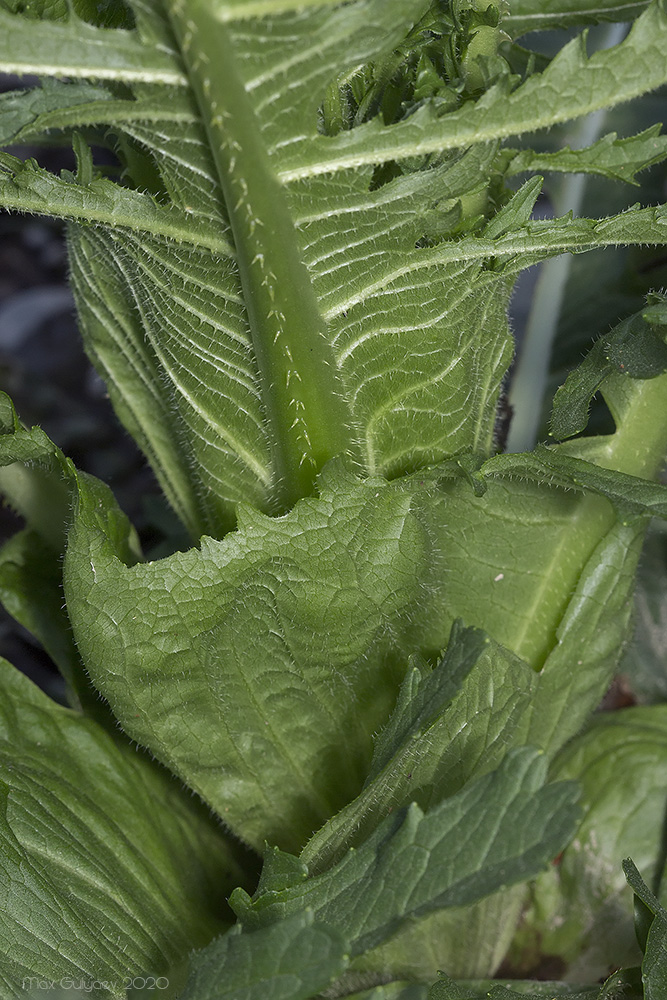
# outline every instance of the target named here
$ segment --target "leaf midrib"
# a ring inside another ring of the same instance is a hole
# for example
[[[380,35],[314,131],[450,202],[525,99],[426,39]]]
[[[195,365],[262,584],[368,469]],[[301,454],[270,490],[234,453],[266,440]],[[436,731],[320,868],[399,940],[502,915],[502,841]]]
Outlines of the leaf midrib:
[[[326,462],[343,453],[359,459],[358,435],[353,432],[351,415],[318,302],[302,253],[283,189],[268,158],[258,120],[236,64],[235,54],[224,25],[216,19],[210,0],[180,0],[169,10],[207,135],[235,241],[237,261],[254,352],[260,374],[268,437],[272,449],[274,473],[273,501],[277,511],[289,509],[301,497],[311,495],[318,472]]]

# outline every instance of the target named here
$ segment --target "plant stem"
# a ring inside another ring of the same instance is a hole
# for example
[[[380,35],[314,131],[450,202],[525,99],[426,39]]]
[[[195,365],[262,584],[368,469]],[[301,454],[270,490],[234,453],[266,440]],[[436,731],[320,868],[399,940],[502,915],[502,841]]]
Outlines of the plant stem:
[[[208,0],[181,0],[167,5],[210,142],[233,233],[253,345],[262,384],[262,394],[274,455],[274,501],[279,510],[289,509],[297,499],[312,493],[315,476],[326,462],[337,454],[346,453],[358,458],[351,417],[311,280],[301,255],[298,240],[285,197],[263,143],[259,124],[237,68],[225,25],[215,17]]]

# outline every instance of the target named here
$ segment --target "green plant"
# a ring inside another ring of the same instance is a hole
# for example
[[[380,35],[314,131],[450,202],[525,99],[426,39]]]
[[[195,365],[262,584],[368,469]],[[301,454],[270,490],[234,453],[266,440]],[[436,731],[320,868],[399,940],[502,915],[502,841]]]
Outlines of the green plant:
[[[651,249],[576,260],[565,297],[543,309],[561,323],[553,351],[535,318],[529,334],[545,379],[574,368],[554,398],[548,448],[540,397],[523,404],[521,369],[512,388],[522,449],[503,453],[494,426],[514,347],[506,316],[515,278],[529,265],[564,253],[667,243],[667,212],[646,180],[639,205],[627,206],[618,183],[667,158],[667,142],[651,119],[655,91],[667,83],[667,4],[654,2],[527,0],[211,0],[1,0],[0,69],[46,77],[40,85],[0,97],[0,139],[4,144],[72,142],[78,169],[55,176],[31,161],[0,153],[0,204],[67,220],[72,281],[86,350],[105,379],[118,416],[143,450],[193,547],[144,562],[135,533],[105,484],[77,470],[39,428],[26,429],[3,397],[0,487],[27,524],[0,552],[0,595],[7,609],[39,638],[66,678],[70,708],[54,704],[7,664],[2,664],[0,878],[1,996],[51,985],[113,997],[146,986],[187,1000],[334,997],[410,1000],[517,996],[489,978],[501,968],[529,978],[548,957],[589,997],[666,997],[665,914],[660,903],[667,715],[661,702],[594,718],[628,636],[635,572],[649,517],[667,515],[667,492],[656,482],[667,448],[666,299],[650,287],[662,264]],[[631,21],[613,35],[575,36],[551,57],[516,42],[526,31]],[[619,860],[630,852],[656,891],[626,866],[637,901],[637,946]],[[571,175],[599,177],[578,197],[579,207],[607,200],[587,217],[571,217]],[[594,130],[567,148],[568,123],[592,113]],[[532,217],[543,181],[545,171],[556,218]],[[90,147],[111,146],[120,167],[96,169]],[[534,996],[573,995],[567,984],[516,986]],[[629,130],[616,106],[630,99],[643,131]]]

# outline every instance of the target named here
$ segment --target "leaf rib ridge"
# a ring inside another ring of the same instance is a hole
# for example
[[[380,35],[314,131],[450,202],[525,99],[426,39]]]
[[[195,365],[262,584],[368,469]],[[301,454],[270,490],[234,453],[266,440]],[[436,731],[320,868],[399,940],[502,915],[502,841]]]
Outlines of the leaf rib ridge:
[[[214,19],[206,3],[179,4],[175,5],[171,16],[199,102],[235,239],[238,264],[255,355],[262,382],[262,395],[272,449],[279,509],[288,509],[299,497],[312,493],[315,475],[327,461],[339,454],[356,452],[349,413],[313,289],[296,241],[293,224],[281,189],[268,162],[253,108],[235,68],[236,60],[222,24]]]

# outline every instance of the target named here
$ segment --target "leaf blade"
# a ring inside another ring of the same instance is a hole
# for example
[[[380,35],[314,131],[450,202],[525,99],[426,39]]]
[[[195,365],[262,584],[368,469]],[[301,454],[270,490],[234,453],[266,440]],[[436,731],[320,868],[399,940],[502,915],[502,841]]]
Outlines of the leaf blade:
[[[251,933],[228,933],[192,957],[188,978],[181,996],[183,1000],[292,1000],[305,1000],[322,991],[343,972],[347,963],[344,939],[332,929],[320,923],[314,925],[312,914],[306,911],[280,923]]]
[[[358,850],[349,852],[332,870],[312,879],[293,873],[281,893],[279,885],[262,893],[262,883],[253,901],[243,893],[234,893],[231,902],[243,923],[262,926],[309,905],[329,925],[345,927],[350,939],[352,956],[382,943],[409,917],[476,900],[502,886],[525,879],[548,862],[556,843],[564,843],[573,834],[576,823],[576,789],[567,785],[541,787],[546,772],[540,754],[527,749],[509,754],[496,772],[481,778],[425,814],[414,804],[401,816],[388,818]],[[467,843],[462,843],[463,828],[467,830]]]
[[[175,85],[185,85],[185,79],[182,70],[173,54],[148,47],[139,40],[134,32],[123,29],[107,29],[95,27],[74,16],[66,23],[36,20],[9,13],[4,8],[0,10],[0,61],[4,72],[9,73],[75,78]],[[58,57],[51,63],[44,54],[56,52]]]
[[[243,875],[234,852],[174,781],[127,745],[118,744],[96,724],[52,702],[4,660],[0,665],[3,696],[0,718],[0,760],[2,799],[0,818],[0,865],[7,890],[0,918],[0,935],[9,952],[0,974],[0,994],[12,998],[26,975],[55,980],[74,975],[109,983],[108,993],[123,996],[127,973],[163,972],[220,926],[220,897],[211,891],[211,881],[232,884]]]
[[[612,50],[596,52],[588,59],[578,38],[566,46],[541,75],[532,77],[509,96],[499,88],[486,94],[484,99],[476,104],[469,104],[439,119],[428,107],[419,111],[409,119],[384,131],[374,122],[359,127],[338,137],[294,144],[282,160],[280,170],[283,180],[340,170],[347,167],[418,155],[444,149],[455,149],[476,142],[486,142],[534,131],[625,101],[662,85],[666,81],[661,51],[667,31],[667,14],[663,0],[654,1],[634,23],[628,38]],[[555,99],[549,101],[546,96],[552,88]]]
[[[357,846],[385,816],[414,802],[427,809],[460,790],[468,781],[496,767],[510,747],[524,745],[526,726],[522,721],[538,679],[530,667],[489,639],[480,629],[466,628],[457,620],[452,627],[445,655],[431,673],[426,665],[416,663],[406,672],[393,713],[375,741],[373,757],[361,794],[333,817],[307,844],[300,856],[312,874],[330,867],[351,846]]]

